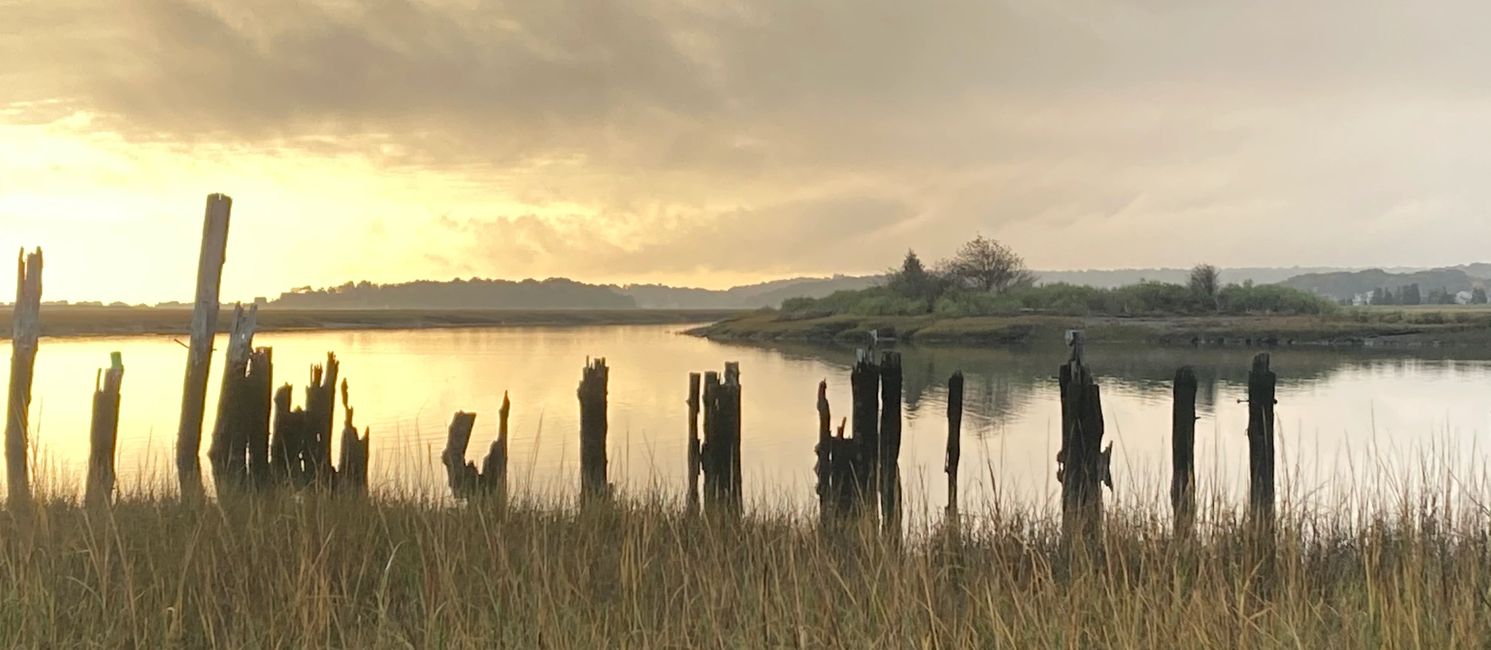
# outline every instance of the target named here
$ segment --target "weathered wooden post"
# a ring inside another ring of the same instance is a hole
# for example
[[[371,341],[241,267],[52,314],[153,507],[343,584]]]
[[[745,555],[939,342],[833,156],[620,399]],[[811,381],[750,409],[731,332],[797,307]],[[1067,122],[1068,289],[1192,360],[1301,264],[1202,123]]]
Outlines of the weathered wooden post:
[[[876,510],[877,497],[880,442],[879,428],[880,370],[871,355],[864,350],[859,350],[851,375],[852,401],[852,426],[854,439],[859,451],[855,466],[855,482],[857,489],[857,499],[872,517]]]
[[[1272,530],[1275,510],[1275,434],[1274,413],[1276,402],[1276,375],[1270,369],[1270,354],[1261,353],[1255,356],[1249,376],[1248,400],[1249,404],[1249,417],[1248,432],[1250,456],[1250,503],[1255,525],[1264,530]]]
[[[309,484],[312,470],[308,465],[311,425],[305,411],[299,408],[291,409],[293,387],[287,384],[276,390],[274,399],[275,409],[273,437],[271,443],[271,475],[279,482],[299,487]]]
[[[246,311],[241,305],[236,305],[234,316],[230,329],[226,359],[219,399],[217,417],[208,451],[208,455],[219,494],[241,486],[247,473],[246,457],[248,437],[245,427],[249,425],[247,410],[252,407],[248,375],[257,316],[257,305]]]
[[[701,388],[702,376],[698,373],[689,373],[689,390],[687,403],[689,422],[688,426],[689,436],[687,455],[688,469],[687,510],[691,515],[700,511],[700,483],[702,471],[702,443],[700,438],[699,421],[701,410]]]
[[[948,434],[945,464],[948,481],[948,518],[955,521],[958,519],[959,507],[959,476],[961,457],[961,443],[965,378],[962,372],[958,371],[951,376],[948,383]]]
[[[202,245],[199,262],[196,295],[189,352],[183,392],[183,403],[177,442],[176,459],[181,496],[187,500],[199,498],[203,491],[199,455],[212,348],[218,317],[221,274],[226,258],[226,247],[232,200],[221,193],[207,196]]]
[[[484,460],[481,472],[481,483],[485,491],[495,496],[499,504],[507,504],[508,484],[507,471],[509,455],[509,418],[511,410],[511,404],[508,394],[504,393],[503,403],[499,411],[499,424],[498,435],[491,445],[487,456]]]
[[[309,427],[307,432],[308,442],[306,465],[313,482],[323,487],[329,487],[334,480],[335,471],[331,462],[332,435],[337,385],[340,372],[340,364],[334,353],[328,353],[325,366],[312,366],[310,383],[306,389],[306,403],[305,410]]]
[[[459,499],[469,498],[476,490],[479,483],[479,474],[474,464],[467,462],[465,458],[476,419],[476,413],[457,412],[454,417],[448,432],[447,445],[441,457],[448,474],[448,483],[454,496]]]
[[[1105,451],[1102,447],[1104,428],[1100,391],[1083,359],[1083,340],[1080,332],[1070,332],[1072,352],[1069,362],[1060,368],[1060,382],[1063,422],[1063,446],[1057,461],[1063,466],[1058,475],[1063,487],[1063,531],[1065,539],[1069,544],[1078,533],[1087,541],[1095,542],[1101,534],[1103,509],[1101,488],[1105,483],[1111,488],[1111,444]]]
[[[828,388],[826,380],[820,382],[818,389],[817,409],[818,413],[818,443],[815,449],[817,460],[816,468],[817,488],[820,504],[820,515],[824,522],[828,521],[834,509],[833,474],[833,441],[830,404],[827,396]]]
[[[250,483],[256,488],[262,489],[268,486],[272,481],[270,446],[271,408],[273,401],[273,365],[271,348],[263,347],[254,350],[250,357],[245,386],[243,433],[246,437],[247,471]]]
[[[124,371],[121,353],[115,352],[111,354],[111,367],[98,373],[92,405],[92,417],[90,435],[90,458],[85,496],[85,502],[94,505],[106,505],[111,502],[116,484],[116,468],[115,463],[120,405],[120,393]]]
[[[361,437],[354,423],[354,410],[350,405],[348,382],[344,378],[341,385],[342,400],[345,417],[341,440],[339,461],[335,477],[335,488],[338,492],[360,496],[367,496],[369,483],[370,443],[371,437],[369,429]]]
[[[741,466],[741,389],[739,363],[726,363],[723,380],[718,372],[706,372],[703,377],[702,406],[704,417],[704,438],[700,450],[700,464],[704,480],[704,496],[711,509],[739,515],[743,504]]]
[[[739,362],[727,362],[725,366],[724,379],[719,405],[724,437],[724,466],[726,473],[726,495],[725,504],[730,511],[738,515],[743,508],[743,485],[741,452],[742,440],[742,389]]]
[[[1182,539],[1190,539],[1194,534],[1196,503],[1194,460],[1197,382],[1196,375],[1190,367],[1182,367],[1177,371],[1174,383],[1173,428],[1173,475],[1171,491],[1171,498],[1174,516],[1175,536]]]
[[[902,420],[903,382],[902,360],[899,352],[883,352],[880,367],[881,401],[881,416],[879,426],[879,473],[882,518],[886,531],[897,535],[901,534],[902,510],[899,465],[903,424]]]
[[[608,431],[608,389],[609,369],[604,358],[587,360],[578,391],[581,414],[581,491],[583,499],[588,500],[609,496],[607,447]]]
[[[12,337],[12,354],[8,400],[8,412],[5,434],[9,503],[12,508],[26,507],[31,501],[28,464],[29,410],[35,361],[39,346],[43,259],[42,251],[38,249],[29,256],[22,250],[18,264],[17,297],[13,310]]]

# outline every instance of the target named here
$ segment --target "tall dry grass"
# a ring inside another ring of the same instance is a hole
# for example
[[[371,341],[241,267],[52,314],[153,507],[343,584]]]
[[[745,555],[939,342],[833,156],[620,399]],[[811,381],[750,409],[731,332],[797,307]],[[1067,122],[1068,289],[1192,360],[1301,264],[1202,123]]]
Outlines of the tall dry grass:
[[[1405,495],[1395,506],[1354,511],[1283,511],[1274,554],[1261,552],[1225,505],[1214,504],[1196,541],[1176,542],[1163,514],[1115,508],[1098,552],[1071,556],[1060,548],[1059,523],[1026,509],[1001,508],[966,518],[957,534],[921,525],[899,544],[860,524],[820,532],[812,515],[760,504],[741,522],[689,518],[666,498],[642,497],[585,509],[547,499],[456,507],[438,499],[386,493],[366,502],[328,497],[281,495],[187,507],[162,494],[135,493],[109,510],[89,510],[65,499],[46,497],[33,512],[0,515],[0,647],[475,648],[987,648],[1487,647],[1491,642],[1491,556],[1484,509]]]

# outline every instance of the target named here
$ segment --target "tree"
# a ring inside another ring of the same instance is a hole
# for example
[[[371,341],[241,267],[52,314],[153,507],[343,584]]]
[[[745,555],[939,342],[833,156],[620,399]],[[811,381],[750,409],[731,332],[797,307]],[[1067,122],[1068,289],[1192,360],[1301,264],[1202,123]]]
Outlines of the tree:
[[[1220,287],[1220,272],[1215,266],[1208,264],[1199,264],[1192,269],[1189,281],[1190,290],[1197,298],[1210,305],[1215,309],[1218,305],[1217,300]]]
[[[1023,258],[1003,244],[980,236],[963,245],[957,253],[947,264],[947,274],[960,283],[985,292],[1001,293],[1013,288],[1034,285],[1035,277],[1025,266]]]
[[[1392,292],[1382,287],[1377,287],[1373,292],[1370,304],[1375,306],[1390,305],[1395,303]]]
[[[901,296],[914,299],[931,298],[935,290],[935,279],[932,274],[927,271],[916,253],[912,250],[908,250],[901,267],[891,271],[888,285],[891,290]]]
[[[1422,304],[1422,299],[1420,289],[1418,283],[1414,283],[1403,287],[1400,296],[1399,303],[1403,305],[1418,305]]]
[[[1488,304],[1488,299],[1486,289],[1479,287],[1474,287],[1471,293],[1470,304]]]

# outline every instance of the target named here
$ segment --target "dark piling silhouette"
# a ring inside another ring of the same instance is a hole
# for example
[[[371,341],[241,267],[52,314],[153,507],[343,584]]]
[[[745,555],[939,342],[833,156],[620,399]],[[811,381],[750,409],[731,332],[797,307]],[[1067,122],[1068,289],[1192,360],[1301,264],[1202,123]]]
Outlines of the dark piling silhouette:
[[[608,395],[609,369],[603,357],[587,361],[578,390],[581,415],[580,437],[581,441],[581,496],[586,501],[608,497],[610,493],[607,451],[608,429]]]
[[[106,505],[112,502],[116,486],[116,456],[118,427],[120,411],[120,393],[124,372],[121,352],[113,352],[110,368],[98,371],[92,405],[92,416],[90,432],[90,453],[85,496],[85,502],[91,505]]]
[[[1194,461],[1197,383],[1196,375],[1190,366],[1177,369],[1174,385],[1172,436],[1172,451],[1173,473],[1171,491],[1171,499],[1174,518],[1174,532],[1177,538],[1188,539],[1194,536],[1196,505]]]

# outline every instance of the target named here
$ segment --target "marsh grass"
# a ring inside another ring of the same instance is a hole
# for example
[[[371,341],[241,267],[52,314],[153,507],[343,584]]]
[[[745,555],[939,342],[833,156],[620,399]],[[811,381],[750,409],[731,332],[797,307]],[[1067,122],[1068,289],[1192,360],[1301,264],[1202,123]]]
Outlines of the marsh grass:
[[[0,647],[692,648],[1156,647],[1486,647],[1491,640],[1491,552],[1485,510],[1475,498],[1406,491],[1398,499],[1282,509],[1275,544],[1260,544],[1229,505],[1213,502],[1194,542],[1176,541],[1165,513],[1119,503],[1109,512],[1103,539],[1089,552],[1063,552],[1057,521],[1037,510],[1001,505],[967,515],[953,528],[921,515],[901,543],[885,539],[870,524],[849,522],[824,533],[812,514],[778,503],[756,503],[742,522],[686,517],[680,504],[657,495],[623,496],[610,505],[580,508],[564,499],[527,496],[505,507],[481,502],[460,506],[434,496],[384,491],[367,501],[284,493],[185,507],[167,493],[136,489],[111,509],[88,510],[66,497],[42,493],[33,512],[0,514]]]

